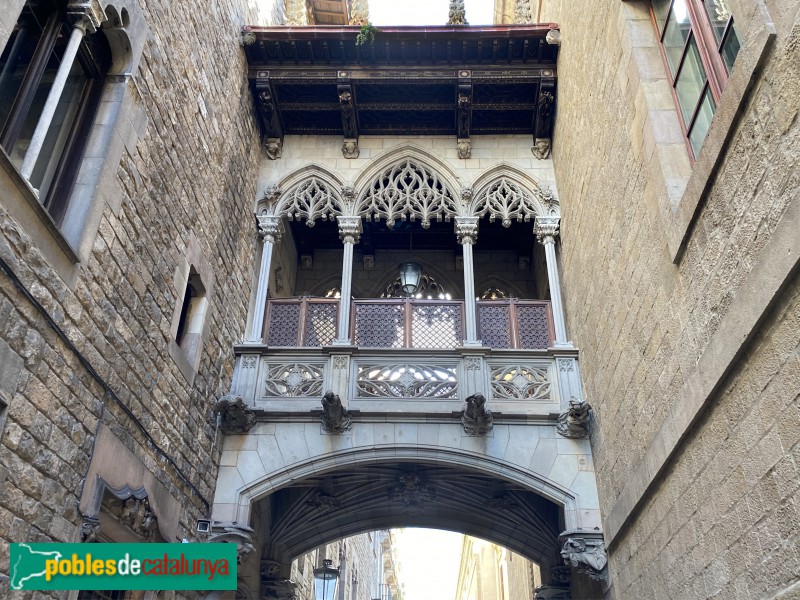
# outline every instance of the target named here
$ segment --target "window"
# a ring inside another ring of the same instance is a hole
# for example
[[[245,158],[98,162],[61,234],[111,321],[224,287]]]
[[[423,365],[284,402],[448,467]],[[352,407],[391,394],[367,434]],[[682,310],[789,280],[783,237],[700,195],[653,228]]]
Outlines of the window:
[[[206,292],[199,275],[191,268],[185,291],[175,340],[177,344],[185,353],[190,363],[194,364],[200,350],[206,307]]]
[[[22,12],[0,57],[0,145],[20,172],[38,192],[39,199],[58,226],[62,223],[101,94],[106,73],[110,65],[111,50],[105,35],[99,31],[89,35],[68,18],[65,0],[28,1]]]
[[[727,6],[726,0],[651,0],[652,13],[679,113],[681,124],[693,157],[698,156],[720,98],[721,92],[733,66],[740,45],[733,18]]]

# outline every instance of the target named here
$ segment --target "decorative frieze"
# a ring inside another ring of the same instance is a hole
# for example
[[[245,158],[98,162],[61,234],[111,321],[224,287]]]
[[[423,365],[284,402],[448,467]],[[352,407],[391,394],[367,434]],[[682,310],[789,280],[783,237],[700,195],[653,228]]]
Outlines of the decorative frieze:
[[[265,375],[264,380],[263,397],[318,397],[323,393],[324,375],[324,363],[312,363],[290,362],[284,363],[264,362],[264,369]]]
[[[551,384],[547,366],[540,367],[522,364],[512,365],[502,364],[504,365],[492,365],[490,376],[493,399],[528,400],[547,402],[551,400]]]

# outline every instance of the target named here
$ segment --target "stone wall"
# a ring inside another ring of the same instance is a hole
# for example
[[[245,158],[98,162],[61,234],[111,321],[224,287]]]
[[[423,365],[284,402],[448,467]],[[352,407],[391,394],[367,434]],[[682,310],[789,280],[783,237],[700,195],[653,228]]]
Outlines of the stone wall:
[[[653,28],[646,1],[601,1],[589,12],[570,0],[545,1],[542,20],[559,22],[563,38],[559,59],[559,101],[553,160],[562,204],[562,273],[568,326],[581,354],[586,395],[596,411],[592,442],[610,561],[613,597],[640,600],[670,596],[685,598],[795,597],[798,592],[798,480],[800,360],[797,260],[800,130],[797,117],[800,106],[800,7],[791,0],[737,2],[742,48],[698,161],[690,161],[680,135]]]
[[[246,63],[237,38],[243,23],[267,21],[253,2],[219,0],[197,7],[190,3],[158,1],[129,6],[131,13],[142,17],[137,33],[145,47],[137,70],[127,80],[120,120],[140,119],[118,151],[122,158],[111,170],[113,198],[105,187],[98,189],[99,225],[79,263],[70,264],[66,281],[46,257],[48,248],[62,243],[57,236],[45,237],[28,222],[15,220],[6,209],[13,202],[24,203],[32,195],[13,168],[0,170],[4,201],[0,209],[0,257],[5,265],[0,275],[0,399],[9,406],[0,437],[0,573],[8,573],[8,543],[24,541],[78,541],[81,519],[78,504],[92,457],[95,437],[101,423],[123,443],[181,506],[177,537],[193,537],[194,520],[206,514],[214,492],[221,439],[216,439],[210,407],[229,389],[234,357],[229,348],[243,335],[257,244],[252,210],[259,153],[259,136],[246,79]],[[204,343],[196,369],[182,369],[170,348],[175,345],[172,325],[192,262],[206,264],[205,286],[214,281],[205,318]],[[0,29],[0,48],[4,45],[23,2],[16,0],[4,8]]]

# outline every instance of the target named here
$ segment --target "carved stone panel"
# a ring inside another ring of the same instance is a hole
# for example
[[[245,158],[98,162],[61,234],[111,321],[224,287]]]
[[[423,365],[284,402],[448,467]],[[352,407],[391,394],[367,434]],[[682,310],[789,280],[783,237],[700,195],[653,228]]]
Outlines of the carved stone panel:
[[[551,398],[551,384],[547,367],[533,364],[519,364],[491,363],[490,383],[494,399],[527,400],[550,402]]]

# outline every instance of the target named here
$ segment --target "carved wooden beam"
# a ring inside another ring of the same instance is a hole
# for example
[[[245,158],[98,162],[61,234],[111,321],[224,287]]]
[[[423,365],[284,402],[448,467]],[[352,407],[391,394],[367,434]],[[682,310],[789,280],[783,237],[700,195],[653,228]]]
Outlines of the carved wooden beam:
[[[473,93],[472,86],[471,71],[467,70],[461,70],[458,75],[457,100],[457,145],[459,158],[463,159],[470,158],[471,154],[471,149],[470,134],[472,114],[472,99]]]
[[[533,125],[534,133],[534,144],[532,151],[537,158],[544,159],[548,157],[550,152],[555,109],[555,79],[553,71],[545,69],[542,74]]]
[[[339,99],[344,137],[344,142],[342,148],[343,154],[345,158],[357,158],[359,154],[358,143],[358,131],[356,115],[355,99],[348,71],[339,71],[337,78],[337,91]]]
[[[259,71],[255,80],[256,96],[256,101],[258,106],[258,110],[262,125],[265,131],[265,138],[278,139],[282,141],[283,135],[277,104],[275,98],[274,91],[271,85],[269,77],[269,71]]]

